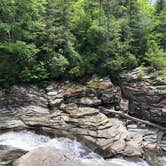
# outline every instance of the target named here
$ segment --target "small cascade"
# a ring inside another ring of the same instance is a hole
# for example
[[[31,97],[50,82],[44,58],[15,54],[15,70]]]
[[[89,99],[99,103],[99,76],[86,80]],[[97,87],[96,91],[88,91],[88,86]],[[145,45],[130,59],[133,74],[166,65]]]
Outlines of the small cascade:
[[[8,146],[9,148],[13,148],[26,151],[30,151],[36,148],[43,146],[48,146],[55,147],[58,149],[68,150],[76,156],[80,158],[87,163],[91,160],[95,160],[97,162],[102,164],[102,162],[108,162],[113,165],[124,166],[152,166],[147,163],[148,162],[142,161],[132,161],[126,160],[122,158],[116,158],[108,160],[104,160],[101,156],[93,152],[92,150],[85,146],[81,144],[77,141],[66,138],[51,138],[47,136],[39,135],[30,131],[22,131],[18,132],[8,132],[0,135],[0,146]],[[160,158],[161,164],[163,161],[163,164],[158,165],[151,165],[154,166],[166,166],[164,163],[166,163],[166,158],[164,157]]]
[[[55,138],[51,139],[50,137],[45,136],[36,134],[32,132],[28,131],[23,131],[19,132],[10,132],[0,135],[0,145],[5,145],[10,146],[15,148],[20,149],[27,151],[30,151],[36,148],[43,146],[48,146],[55,147],[58,149],[68,150],[78,157],[85,158],[102,158],[101,156],[95,153],[87,147],[82,145],[78,142],[75,140],[71,140],[67,138]]]

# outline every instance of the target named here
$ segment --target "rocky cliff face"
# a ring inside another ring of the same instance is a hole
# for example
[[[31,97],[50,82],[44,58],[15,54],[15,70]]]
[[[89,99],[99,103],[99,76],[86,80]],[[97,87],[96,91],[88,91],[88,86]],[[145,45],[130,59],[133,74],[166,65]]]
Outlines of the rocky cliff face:
[[[137,117],[141,118],[157,123],[165,125],[166,123],[166,81],[164,73],[160,73],[158,74],[151,69],[141,68],[141,67],[129,72],[125,72],[121,74],[121,86],[124,94],[129,100],[129,113]]]
[[[153,151],[158,150],[166,151],[165,147],[166,143],[162,141],[158,142],[158,138],[152,137],[157,134],[155,129],[150,129],[146,126],[139,128],[139,125],[134,123],[130,124],[125,120],[111,114],[107,114],[107,115],[100,110],[100,106],[115,110],[120,110],[120,107],[127,112],[128,102],[124,100],[121,100],[121,94],[120,89],[114,86],[108,78],[101,79],[97,78],[93,78],[93,79],[84,84],[76,84],[68,82],[64,83],[52,82],[45,90],[32,86],[25,87],[21,86],[14,86],[8,89],[2,89],[0,92],[0,130],[15,129],[28,129],[41,130],[54,136],[64,136],[77,139],[105,157],[108,157],[120,154],[126,156],[142,156],[145,150],[149,149]],[[133,100],[138,102],[134,109],[137,105],[143,109],[142,103],[139,104],[140,100],[137,100],[137,96],[132,95],[130,90],[128,97],[132,96]],[[123,90],[128,87],[123,81]],[[161,132],[161,139],[164,139],[164,132]],[[150,133],[152,133],[150,138],[146,137]],[[157,114],[158,118],[165,118]],[[125,74],[123,78],[125,82]],[[131,108],[131,100],[129,106]]]
[[[97,79],[91,80],[85,85],[79,85],[68,83],[53,83],[44,91],[35,87],[22,87],[14,86],[6,91],[4,89],[1,94],[1,110],[0,129],[10,129],[17,128],[15,129],[32,128],[36,129],[39,128],[45,128],[46,131],[59,136],[65,136],[73,138],[75,137],[99,153],[106,157],[118,154],[122,154],[131,156],[135,155],[139,156],[142,155],[142,150],[138,142],[130,139],[127,131],[123,124],[120,120],[113,118],[109,118],[98,110],[98,106],[106,105],[114,108],[118,103],[118,99],[115,94],[117,91],[109,79]]]

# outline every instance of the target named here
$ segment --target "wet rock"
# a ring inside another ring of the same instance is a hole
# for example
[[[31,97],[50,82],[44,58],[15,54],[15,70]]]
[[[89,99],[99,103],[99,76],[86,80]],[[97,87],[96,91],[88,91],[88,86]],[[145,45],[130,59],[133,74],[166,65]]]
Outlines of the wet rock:
[[[80,159],[75,158],[73,155],[68,152],[57,150],[56,148],[48,147],[43,147],[36,149],[28,153],[22,157],[12,165],[15,166],[79,166],[83,166]]]
[[[13,165],[14,166],[93,166],[91,165],[100,166],[122,166],[124,165],[114,163],[114,162],[95,159],[81,159],[77,158],[72,154],[66,151],[55,149],[57,148],[49,147],[42,147],[37,149],[36,149],[26,154],[16,161]]]
[[[131,124],[126,127],[130,130],[131,129],[137,129],[139,127],[135,124]]]
[[[10,164],[14,161],[19,158],[26,153],[25,151],[13,148],[8,146],[2,145],[0,147],[0,165],[5,165]]]
[[[166,137],[165,132],[157,129],[146,126],[140,125],[132,124],[127,126],[129,132],[133,138],[133,140],[137,140],[138,141],[137,144],[141,145],[145,152],[155,152],[161,154],[166,152],[164,149],[166,145],[165,143]],[[133,137],[134,136],[136,137]]]
[[[137,141],[129,141],[131,142],[127,142],[126,145],[124,152],[125,155],[128,156],[142,156],[143,154],[143,152],[141,146],[140,147],[138,143],[137,145]]]
[[[148,155],[145,157],[147,162],[148,162],[150,166],[166,166],[166,157],[162,156],[157,156],[154,154],[150,154],[152,155]]]

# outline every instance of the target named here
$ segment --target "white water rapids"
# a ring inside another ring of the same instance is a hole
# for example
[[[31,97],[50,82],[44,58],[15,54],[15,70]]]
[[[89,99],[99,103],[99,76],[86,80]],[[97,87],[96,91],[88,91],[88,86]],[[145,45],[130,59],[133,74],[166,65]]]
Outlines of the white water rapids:
[[[55,147],[58,149],[66,149],[70,151],[75,155],[83,159],[93,159],[97,161],[98,162],[103,163],[101,162],[105,160],[102,157],[97,154],[93,152],[88,148],[87,147],[82,145],[78,142],[74,140],[75,141],[65,138],[55,138],[51,139],[50,137],[39,135],[29,131],[22,131],[18,132],[8,132],[0,135],[0,145],[4,145],[18,149],[20,149],[28,151],[32,150],[38,147],[47,145],[50,146]],[[129,161],[122,158],[116,158],[106,161],[109,162],[111,166],[112,165],[117,164],[121,166],[150,166],[147,162],[143,161],[136,162],[132,161]],[[152,165],[155,166],[166,166],[166,158],[162,157],[164,158],[161,158],[162,164]]]

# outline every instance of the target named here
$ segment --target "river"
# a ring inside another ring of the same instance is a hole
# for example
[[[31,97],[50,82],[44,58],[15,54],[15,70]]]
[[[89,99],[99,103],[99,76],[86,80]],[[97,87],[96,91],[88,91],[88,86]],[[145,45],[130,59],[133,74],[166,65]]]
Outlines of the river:
[[[29,131],[22,131],[18,132],[10,132],[4,133],[0,135],[0,145],[2,146],[6,146],[27,151],[29,151],[41,146],[45,146],[46,145],[55,147],[58,149],[66,149],[70,151],[75,155],[83,160],[96,160],[96,162],[98,162],[102,163],[104,160],[101,156],[95,153],[87,147],[82,145],[78,142],[75,140],[71,140],[67,138],[51,138],[47,136],[39,135],[33,132]],[[154,160],[154,157],[149,156],[148,158],[148,162],[143,160],[137,161],[130,161],[126,159],[120,158],[115,158],[107,160],[107,162],[109,162],[111,166],[115,165],[124,166],[166,166],[166,157],[156,157]],[[0,160],[0,166],[3,165],[2,163]]]

